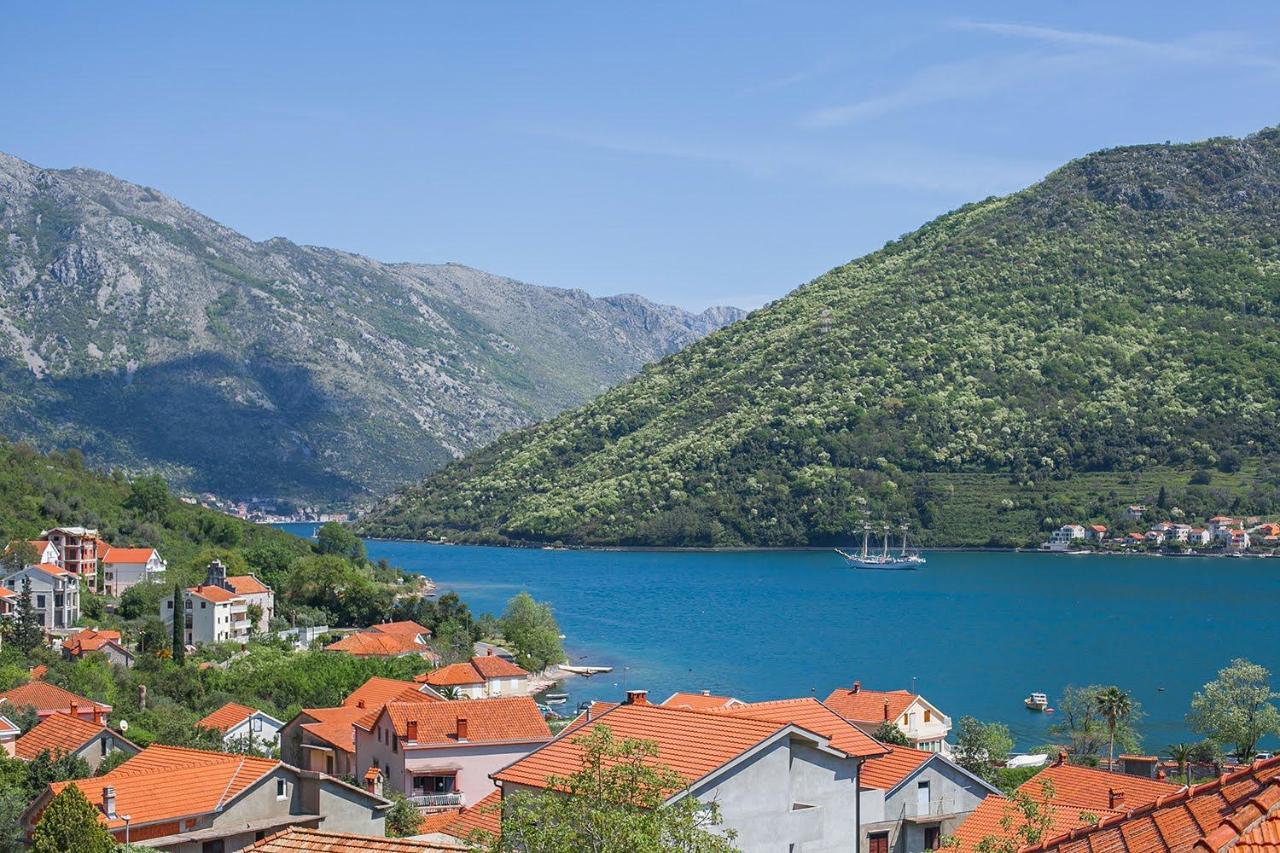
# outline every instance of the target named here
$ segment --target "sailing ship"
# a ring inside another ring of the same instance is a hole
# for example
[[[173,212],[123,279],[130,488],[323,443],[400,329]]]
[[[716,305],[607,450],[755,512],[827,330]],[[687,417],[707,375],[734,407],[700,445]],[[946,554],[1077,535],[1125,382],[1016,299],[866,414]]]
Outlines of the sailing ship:
[[[926,559],[913,549],[909,549],[907,542],[907,524],[900,525],[901,535],[901,546],[895,554],[890,545],[890,527],[885,525],[881,547],[877,550],[870,547],[871,524],[863,524],[864,533],[861,550],[857,553],[849,553],[838,548],[834,549],[838,553],[854,568],[877,569],[912,570],[926,563]]]

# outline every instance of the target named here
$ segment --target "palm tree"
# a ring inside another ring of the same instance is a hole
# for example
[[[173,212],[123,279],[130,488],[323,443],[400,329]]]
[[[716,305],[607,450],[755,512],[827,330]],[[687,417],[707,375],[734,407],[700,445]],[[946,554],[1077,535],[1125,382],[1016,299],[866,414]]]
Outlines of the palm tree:
[[[1114,755],[1115,733],[1120,722],[1128,718],[1132,711],[1132,699],[1127,693],[1115,686],[1109,686],[1098,692],[1095,696],[1095,703],[1099,712],[1107,722],[1109,731],[1109,755],[1108,770],[1114,770]]]
[[[1169,746],[1168,750],[1171,758],[1177,763],[1179,771],[1184,775],[1184,784],[1189,785],[1190,764],[1196,752],[1195,746],[1187,743],[1178,743]]]

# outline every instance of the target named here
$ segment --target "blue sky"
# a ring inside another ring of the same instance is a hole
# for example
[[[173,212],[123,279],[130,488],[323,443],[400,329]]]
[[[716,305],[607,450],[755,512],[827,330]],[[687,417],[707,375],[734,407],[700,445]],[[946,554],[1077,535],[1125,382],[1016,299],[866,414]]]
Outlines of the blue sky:
[[[0,149],[46,167],[92,166],[159,189],[259,240],[274,236],[360,252],[385,260],[456,261],[539,284],[582,288],[597,295],[629,291],[693,308],[720,303],[754,307],[967,201],[1021,188],[1070,158],[1111,145],[1244,134],[1280,120],[1280,3],[871,4],[782,2],[686,3],[192,3],[66,4],[43,2],[7,6],[0,29],[4,101]]]

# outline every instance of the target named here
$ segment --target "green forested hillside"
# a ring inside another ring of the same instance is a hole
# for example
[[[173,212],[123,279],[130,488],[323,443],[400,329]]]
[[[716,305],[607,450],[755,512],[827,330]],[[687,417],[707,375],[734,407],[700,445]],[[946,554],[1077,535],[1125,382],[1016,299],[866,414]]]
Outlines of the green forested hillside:
[[[1072,162],[1025,191],[963,207],[865,257],[833,270],[762,310],[645,370],[637,378],[551,421],[508,436],[382,503],[367,521],[367,530],[382,535],[635,544],[819,544],[841,538],[867,510],[873,519],[911,520],[932,544],[1024,543],[1039,528],[1073,515],[1110,516],[1121,502],[1152,497],[1162,483],[1189,513],[1220,504],[1266,512],[1277,506],[1277,403],[1280,374],[1280,131],[1270,129],[1248,138],[1108,150]]]

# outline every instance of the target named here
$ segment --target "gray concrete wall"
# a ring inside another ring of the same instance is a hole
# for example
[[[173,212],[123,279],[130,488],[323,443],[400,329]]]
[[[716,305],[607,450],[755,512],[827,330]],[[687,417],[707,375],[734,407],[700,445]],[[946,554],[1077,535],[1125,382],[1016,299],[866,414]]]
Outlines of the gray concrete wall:
[[[922,853],[925,849],[925,829],[929,826],[938,826],[942,836],[952,833],[957,825],[981,803],[990,792],[963,772],[938,759],[933,759],[896,791],[885,799],[883,812],[877,821],[864,820],[861,851],[869,850],[868,836],[874,832],[889,831],[889,849],[895,853]],[[939,819],[926,821],[905,819],[917,813],[918,783],[929,781],[930,810]]]

